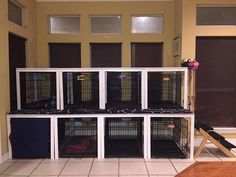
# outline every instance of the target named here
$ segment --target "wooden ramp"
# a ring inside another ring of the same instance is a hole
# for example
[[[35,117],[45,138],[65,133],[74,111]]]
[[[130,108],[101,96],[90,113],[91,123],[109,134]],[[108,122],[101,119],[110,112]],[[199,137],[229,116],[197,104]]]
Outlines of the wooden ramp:
[[[195,129],[202,135],[203,139],[194,156],[195,158],[199,157],[201,153],[204,148],[204,147],[207,142],[211,142],[212,143],[217,147],[226,155],[230,157],[236,157],[236,156],[231,150],[234,148],[236,148],[236,146],[227,141],[223,136],[215,132],[213,128],[206,124],[202,123],[196,123],[195,125]]]

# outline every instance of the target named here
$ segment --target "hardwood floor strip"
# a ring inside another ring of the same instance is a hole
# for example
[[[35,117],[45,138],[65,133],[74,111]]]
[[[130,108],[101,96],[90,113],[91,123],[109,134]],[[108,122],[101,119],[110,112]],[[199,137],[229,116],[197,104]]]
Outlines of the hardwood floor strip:
[[[197,162],[195,163],[177,175],[175,176],[178,177],[236,177],[236,162]]]

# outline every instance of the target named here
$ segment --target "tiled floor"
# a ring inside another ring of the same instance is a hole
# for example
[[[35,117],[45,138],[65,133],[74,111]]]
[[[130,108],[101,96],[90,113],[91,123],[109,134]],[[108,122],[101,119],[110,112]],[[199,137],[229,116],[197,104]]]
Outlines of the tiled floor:
[[[133,177],[157,177],[161,176],[168,177],[174,177],[177,173],[181,171],[194,162],[188,160],[166,159],[152,159],[148,160],[140,159],[130,159],[126,158],[118,159],[119,158],[111,159],[105,159],[101,160],[88,158],[90,159],[70,159],[48,160],[50,159],[42,160],[9,160],[4,163],[0,166],[0,176],[14,176],[18,177],[33,176],[37,177],[41,176],[45,177],[46,176],[54,177],[55,176],[62,176],[67,177],[71,176],[88,177]]]
[[[183,159],[146,159],[148,160],[140,159],[116,158],[97,160],[99,159],[88,158],[68,159],[64,158],[64,159],[53,160],[47,159],[25,160],[9,160],[0,165],[0,177],[24,177],[28,176],[41,177],[54,177],[58,176],[63,177],[76,177],[74,176],[83,177],[173,177],[192,164],[194,161]],[[228,158],[212,145],[208,144],[207,146],[196,161],[236,161],[236,159]],[[201,141],[195,141],[196,147]],[[230,141],[235,144],[236,142]]]

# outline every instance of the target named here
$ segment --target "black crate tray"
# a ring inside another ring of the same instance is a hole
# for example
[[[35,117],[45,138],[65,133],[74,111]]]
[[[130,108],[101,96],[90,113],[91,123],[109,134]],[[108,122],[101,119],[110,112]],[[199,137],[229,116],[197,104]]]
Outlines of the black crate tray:
[[[193,113],[189,110],[181,108],[165,109],[159,108],[161,109],[74,109],[56,110],[48,110],[44,109],[36,110],[18,110],[10,112],[9,114],[182,114]]]

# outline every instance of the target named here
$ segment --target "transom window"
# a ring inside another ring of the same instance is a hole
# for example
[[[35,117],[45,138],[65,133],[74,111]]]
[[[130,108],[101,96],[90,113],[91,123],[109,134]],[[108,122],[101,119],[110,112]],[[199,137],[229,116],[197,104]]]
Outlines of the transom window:
[[[154,16],[132,16],[131,19],[131,32],[134,33],[154,33],[159,34],[163,33],[163,21],[164,19],[162,15],[156,15]]]
[[[49,28],[49,32],[52,34],[76,34],[80,33],[80,16],[50,16],[49,19],[50,26]]]
[[[90,16],[90,23],[91,33],[94,34],[117,34],[121,33],[121,16]]]

